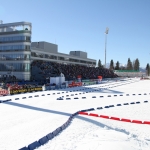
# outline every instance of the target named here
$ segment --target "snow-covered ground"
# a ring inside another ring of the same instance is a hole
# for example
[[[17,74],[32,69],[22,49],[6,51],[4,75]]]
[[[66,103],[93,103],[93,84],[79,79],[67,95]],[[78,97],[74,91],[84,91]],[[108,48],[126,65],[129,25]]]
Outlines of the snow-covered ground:
[[[150,89],[150,81],[145,81],[134,78],[136,79],[114,82],[104,82],[103,84],[72,88],[57,90],[24,94],[4,97],[0,98],[1,101],[8,99],[12,99],[12,101],[0,103],[0,150],[16,150],[25,146],[26,146],[53,131],[67,121],[67,120],[71,114],[83,109],[93,108],[96,110],[89,113],[95,113],[101,115],[105,115],[123,118],[127,118],[133,120],[150,121]],[[91,150],[107,149],[116,150],[150,150],[150,125],[130,123],[89,116],[77,115],[73,120],[70,125],[57,136],[44,145],[38,148],[38,150],[84,150],[82,149]],[[121,104],[129,102],[135,102],[138,101],[142,103],[124,106],[117,107],[116,104]],[[115,107],[107,109],[107,108],[100,110],[96,109],[98,107],[103,107],[107,105],[115,105]],[[63,96],[64,100],[55,100],[58,98]],[[30,96],[34,96],[37,95],[40,97],[28,98]],[[149,101],[148,103],[144,103],[145,100]],[[15,100],[15,98],[20,98],[20,100]],[[70,100],[66,100],[66,98],[71,98]],[[45,97],[41,95],[45,93]],[[26,99],[22,99],[22,97],[26,97]],[[86,97],[86,99],[82,99],[82,97]],[[73,99],[77,97],[80,99]],[[95,96],[97,98],[91,98]],[[79,91],[72,91],[77,90]]]

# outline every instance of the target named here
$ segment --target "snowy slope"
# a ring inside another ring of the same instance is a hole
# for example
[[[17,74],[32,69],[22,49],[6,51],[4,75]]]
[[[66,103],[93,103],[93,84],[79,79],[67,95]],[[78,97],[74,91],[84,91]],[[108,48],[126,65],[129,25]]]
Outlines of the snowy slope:
[[[95,85],[84,87],[79,87],[68,89],[32,93],[17,95],[20,100],[15,100],[16,96],[2,97],[1,100],[12,98],[12,101],[0,104],[0,140],[1,138],[0,149],[5,150],[15,150],[25,146],[37,140],[56,129],[64,123],[71,114],[79,110],[95,107],[96,108],[101,106],[121,104],[128,102],[140,101],[141,104],[117,107],[100,110],[96,109],[90,113],[94,113],[118,117],[123,117],[131,119],[144,120],[150,121],[150,110],[149,112],[150,104],[148,103],[142,103],[146,100],[150,100],[149,95],[150,81],[144,81],[138,79],[130,80],[114,82],[107,82],[104,84]],[[150,126],[148,125],[129,123],[88,116],[77,115],[69,127],[62,132],[56,137],[43,146],[37,148],[40,150],[50,149],[59,150],[65,150],[96,149],[94,150],[103,149],[120,149],[145,150],[150,148]],[[40,95],[39,97],[23,99],[21,98],[25,96],[27,97],[31,95]],[[64,96],[64,100],[56,100],[59,96]],[[72,100],[66,100],[66,97],[70,97]],[[79,90],[70,92],[69,90]],[[80,99],[74,99],[74,97],[78,97]],[[85,93],[90,90],[92,92]],[[41,96],[44,92],[45,96]],[[147,92],[147,96],[143,94]],[[86,97],[86,99],[82,99],[82,97]],[[91,97],[96,96],[96,99]],[[129,93],[129,96],[125,95]],[[99,96],[105,96],[102,98]]]

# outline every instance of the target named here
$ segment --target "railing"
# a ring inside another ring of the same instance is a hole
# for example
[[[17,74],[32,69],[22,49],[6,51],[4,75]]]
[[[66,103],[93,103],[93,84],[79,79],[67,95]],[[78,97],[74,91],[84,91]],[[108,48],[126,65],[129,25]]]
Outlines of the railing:
[[[74,61],[70,60],[60,60],[56,58],[52,57],[54,58],[50,57],[48,57],[42,56],[42,57],[39,55],[37,55],[31,54],[32,57],[40,58],[44,58],[54,60],[58,61],[56,60],[61,61],[65,63],[76,63],[74,64],[78,63],[76,64],[87,65],[93,65],[95,64],[87,63],[83,63],[79,61],[79,62]]]
[[[11,40],[13,41],[0,41],[0,44],[5,43],[11,43],[24,42],[31,42],[31,40],[13,40],[15,41]]]
[[[19,52],[22,51],[20,52],[27,51],[31,51],[31,49],[14,49],[12,50],[0,50],[0,52]]]
[[[1,35],[14,34],[24,33],[28,33],[31,34],[31,31],[23,30],[19,30],[21,31],[16,31],[4,32],[0,32],[0,36]]]
[[[0,61],[15,61],[26,60],[30,60],[30,58],[16,58],[10,59],[12,58],[8,59],[9,58],[5,59],[1,59],[0,57]]]
[[[1,73],[6,72],[8,73],[5,75],[11,74],[13,72],[14,73],[15,72],[19,73],[20,72],[30,72],[30,70],[12,70],[14,71],[10,70],[0,70],[0,73],[3,72]]]

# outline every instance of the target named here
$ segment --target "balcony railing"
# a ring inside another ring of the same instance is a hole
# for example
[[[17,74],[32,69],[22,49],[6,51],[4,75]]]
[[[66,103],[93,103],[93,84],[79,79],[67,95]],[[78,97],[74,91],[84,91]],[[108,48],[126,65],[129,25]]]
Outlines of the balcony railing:
[[[30,60],[30,58],[11,58],[1,59],[0,57],[0,61],[17,61],[26,60]]]
[[[31,34],[31,31],[25,30],[19,30],[21,31],[16,31],[4,32],[0,32],[0,35],[3,35],[14,34],[27,33]]]
[[[14,41],[0,41],[0,44],[8,43],[12,43],[25,42],[31,42],[31,40],[18,40]]]
[[[2,52],[9,52],[7,53],[12,52],[21,52],[28,51],[28,52],[32,50],[30,49],[16,49],[12,50],[0,50],[0,54]]]
[[[66,62],[67,61],[69,64],[69,62],[81,64],[88,65],[95,65],[93,61],[93,64],[90,63],[92,62],[85,62],[87,63],[81,62],[80,63],[80,59],[78,62],[76,61],[71,60],[58,60],[54,58],[46,57],[43,56],[43,57],[35,55],[32,55],[31,53],[31,57],[32,57],[35,58],[33,57],[38,58],[45,58],[51,60],[61,61],[64,62],[62,61]],[[31,59],[32,59],[33,58],[31,58]]]
[[[5,70],[0,69],[0,72],[10,72],[6,74],[9,74],[13,72],[30,72],[30,70],[13,70],[13,71],[9,69],[3,69]]]

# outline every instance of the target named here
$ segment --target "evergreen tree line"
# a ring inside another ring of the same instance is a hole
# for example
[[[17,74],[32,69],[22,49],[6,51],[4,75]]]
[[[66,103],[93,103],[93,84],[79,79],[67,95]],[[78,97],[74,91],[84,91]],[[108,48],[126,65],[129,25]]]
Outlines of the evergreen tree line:
[[[122,66],[121,67],[119,61],[115,62],[117,63],[115,65],[113,60],[110,61],[110,65],[109,69],[114,70],[132,70],[139,71],[140,63],[138,58],[132,62],[130,59],[131,58],[128,58],[127,65],[126,67]],[[98,67],[100,68],[104,68],[104,66],[102,64],[100,58],[98,62]]]
[[[128,58],[127,65],[126,67],[122,66],[121,67],[119,62],[118,60],[114,66],[114,61],[112,60],[110,61],[110,65],[109,69],[114,70],[132,70],[139,71],[140,63],[138,58],[132,62],[130,59],[131,58]],[[147,63],[146,68],[146,73],[149,77],[150,73],[150,67],[149,63]],[[98,67],[100,68],[104,68],[104,66],[102,64],[100,58],[98,62]]]

